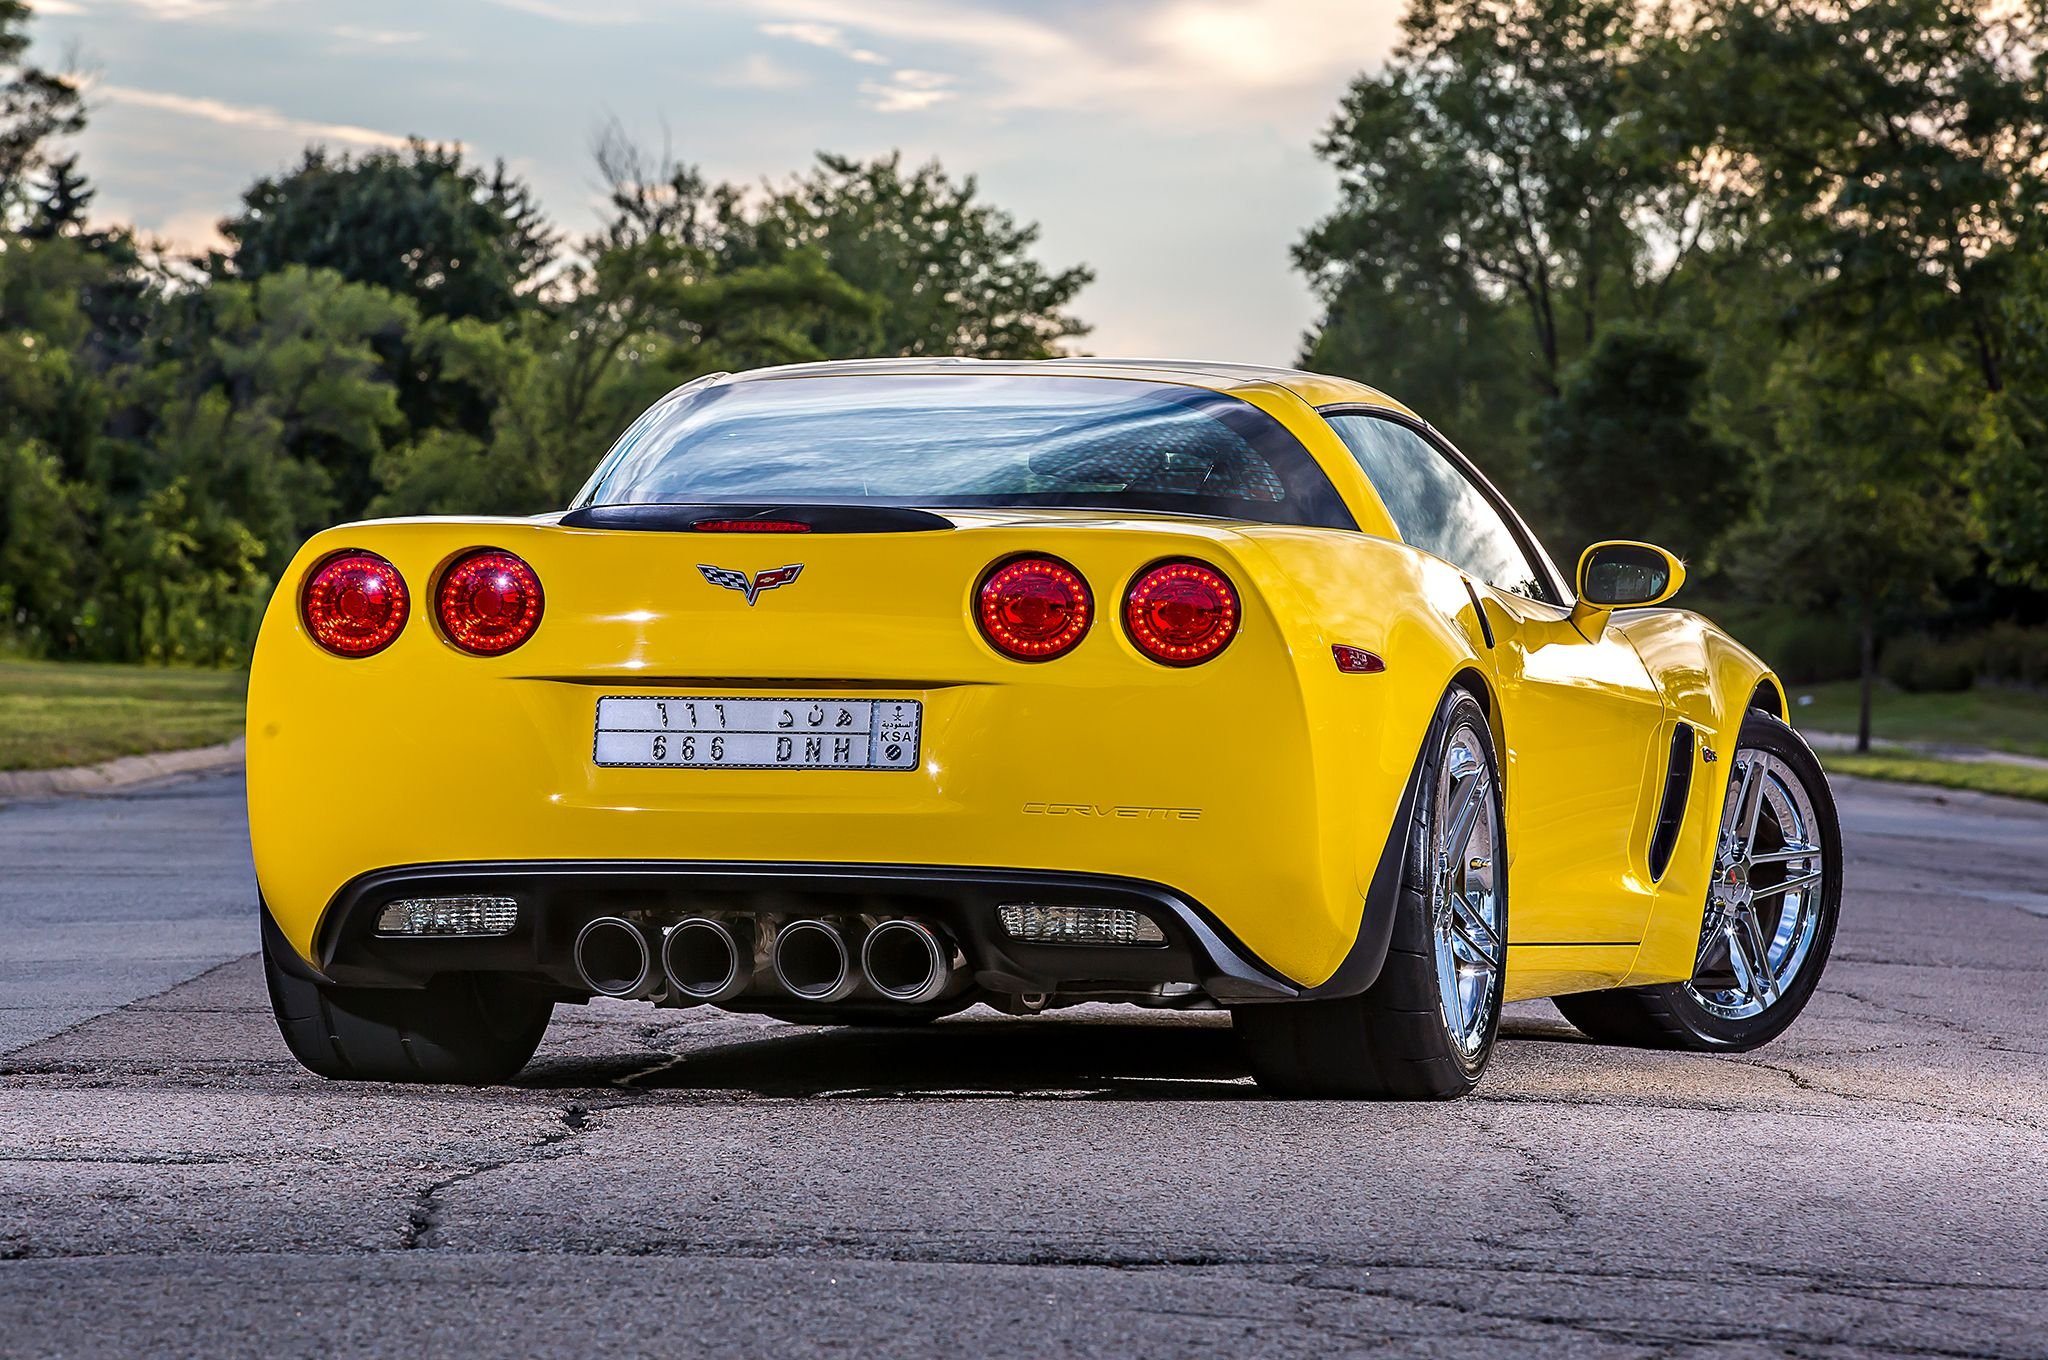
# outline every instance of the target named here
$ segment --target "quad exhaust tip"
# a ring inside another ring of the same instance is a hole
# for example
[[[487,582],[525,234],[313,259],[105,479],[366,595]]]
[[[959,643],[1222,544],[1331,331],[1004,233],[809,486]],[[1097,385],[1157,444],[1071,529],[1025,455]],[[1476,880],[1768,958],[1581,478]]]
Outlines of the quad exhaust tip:
[[[753,927],[745,927],[745,942],[727,922],[707,917],[695,917],[679,922],[666,932],[661,948],[661,965],[673,998],[695,1004],[709,1004],[725,1001],[743,992],[752,981],[754,962]]]
[[[777,932],[771,955],[772,968],[779,984],[793,995],[812,1002],[835,1002],[851,995],[857,984],[850,951],[841,930],[826,921],[806,919],[788,923]]]
[[[617,998],[643,998],[653,990],[655,978],[652,953],[645,935],[635,924],[620,917],[596,917],[581,928],[574,943],[573,960],[578,977],[594,994]]]
[[[922,1004],[939,999],[951,980],[951,949],[931,928],[912,920],[887,920],[875,926],[864,938],[861,951],[862,970],[877,992],[893,1001],[909,1004]]]

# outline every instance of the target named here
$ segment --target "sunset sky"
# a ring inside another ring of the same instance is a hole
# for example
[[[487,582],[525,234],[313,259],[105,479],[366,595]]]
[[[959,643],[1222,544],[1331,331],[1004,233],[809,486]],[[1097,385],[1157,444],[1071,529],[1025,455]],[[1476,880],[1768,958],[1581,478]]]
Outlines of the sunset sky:
[[[81,145],[86,169],[102,186],[96,210],[186,245],[202,245],[252,177],[284,167],[309,139],[354,149],[396,144],[409,134],[463,143],[483,158],[503,157],[534,183],[558,225],[577,233],[595,223],[594,133],[614,116],[636,136],[725,179],[783,178],[821,149],[863,156],[895,149],[979,176],[990,198],[1044,228],[1041,258],[1055,267],[1086,260],[1100,275],[1076,306],[1097,328],[1086,350],[1290,362],[1314,308],[1286,253],[1291,243],[1334,199],[1334,179],[1311,148],[1349,78],[1391,47],[1397,8],[1390,0],[976,0],[355,0],[35,0],[37,59],[89,73],[93,124]]]

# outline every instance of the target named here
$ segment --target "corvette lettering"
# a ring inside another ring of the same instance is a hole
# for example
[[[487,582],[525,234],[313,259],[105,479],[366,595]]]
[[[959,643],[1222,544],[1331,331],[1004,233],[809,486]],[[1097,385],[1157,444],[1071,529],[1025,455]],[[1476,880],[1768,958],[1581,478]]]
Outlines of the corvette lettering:
[[[1053,802],[1028,802],[1023,807],[1023,814],[1040,816],[1183,821],[1200,820],[1202,809],[1154,806]]]
[[[749,607],[753,606],[761,593],[794,582],[803,570],[803,564],[799,563],[762,571],[750,579],[744,572],[699,563],[699,571],[710,584],[742,593]]]

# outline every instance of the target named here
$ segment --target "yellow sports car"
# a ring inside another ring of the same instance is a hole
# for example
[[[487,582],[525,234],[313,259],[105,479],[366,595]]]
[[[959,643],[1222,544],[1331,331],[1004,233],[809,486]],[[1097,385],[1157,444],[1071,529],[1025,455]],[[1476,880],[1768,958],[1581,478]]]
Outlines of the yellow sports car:
[[[1593,544],[1567,579],[1487,480],[1431,426],[1381,393],[1348,380],[1238,365],[1135,360],[921,361],[816,364],[699,379],[669,395],[626,430],[565,513],[355,523],[317,535],[297,556],[264,621],[249,692],[248,793],[270,992],[287,1045],[326,1077],[469,1082],[504,1079],[530,1060],[555,1004],[604,997],[750,1011],[811,1025],[916,1023],[980,1002],[1017,1015],[1085,1002],[1231,1010],[1260,1083],[1297,1095],[1443,1097],[1470,1091],[1489,1060],[1503,1001],[1547,996],[1596,1040],[1708,1050],[1753,1048],[1785,1029],[1812,994],[1832,942],[1841,886],[1841,842],[1829,789],[1767,666],[1707,621],[1666,605],[1685,573],[1668,552],[1635,542]]]

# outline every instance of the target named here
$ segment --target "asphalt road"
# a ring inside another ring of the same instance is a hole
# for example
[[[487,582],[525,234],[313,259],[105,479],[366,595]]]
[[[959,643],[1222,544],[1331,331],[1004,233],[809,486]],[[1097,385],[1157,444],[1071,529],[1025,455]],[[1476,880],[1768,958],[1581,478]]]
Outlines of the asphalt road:
[[[293,1065],[272,1029],[256,964],[238,783],[217,777],[132,795],[0,809],[0,1355],[551,1353],[1289,1355],[2048,1355],[2048,808],[1867,785],[1843,786],[1851,876],[1836,958],[1806,1019],[1771,1049],[1737,1059],[1609,1050],[1582,1041],[1546,1005],[1517,1006],[1481,1095],[1445,1106],[1284,1103],[1259,1098],[1221,1017],[1138,1015],[1102,1007],[1019,1021],[976,1010],[918,1033],[807,1031],[768,1021],[613,1004],[561,1009],[540,1057],[516,1086],[483,1091],[327,1085]]]

